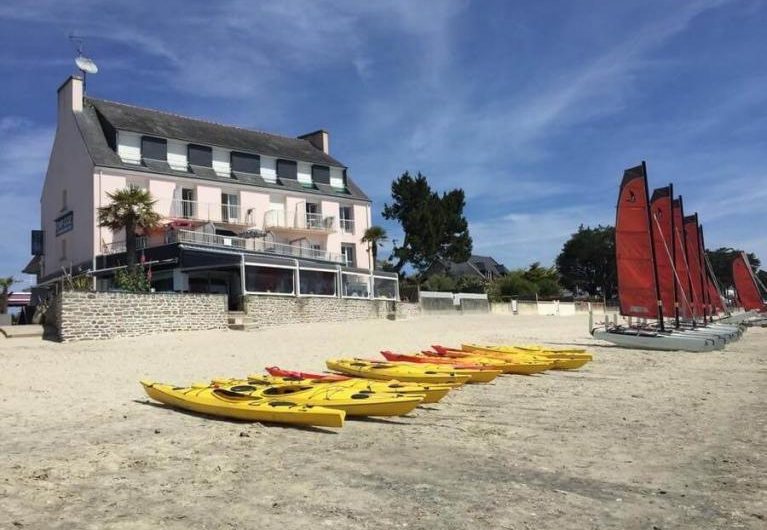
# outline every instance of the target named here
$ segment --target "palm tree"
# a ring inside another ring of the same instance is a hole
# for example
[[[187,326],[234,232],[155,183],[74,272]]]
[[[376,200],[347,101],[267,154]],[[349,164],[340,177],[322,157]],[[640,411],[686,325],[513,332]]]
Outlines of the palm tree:
[[[375,263],[376,263],[378,247],[384,242],[388,240],[388,237],[385,229],[379,226],[375,225],[368,228],[365,232],[361,240],[363,243],[367,243],[371,252],[373,261],[373,268],[375,268]]]
[[[4,278],[0,278],[0,314],[5,314],[7,310],[7,306],[8,294],[10,288],[15,281],[14,277],[8,277]]]
[[[132,185],[127,188],[119,190],[113,193],[106,193],[112,203],[98,208],[99,226],[107,227],[113,231],[125,230],[126,261],[128,269],[132,269],[136,262],[136,231],[140,229],[147,230],[157,226],[161,217],[158,213],[154,212],[153,207],[156,202],[148,191]]]

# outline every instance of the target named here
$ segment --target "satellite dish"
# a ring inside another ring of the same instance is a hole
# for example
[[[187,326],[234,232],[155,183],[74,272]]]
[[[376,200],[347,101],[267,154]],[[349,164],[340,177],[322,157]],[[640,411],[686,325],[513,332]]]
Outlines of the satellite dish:
[[[91,59],[86,57],[82,55],[78,55],[75,59],[75,62],[77,66],[82,72],[91,74],[95,74],[98,72],[98,68],[96,64]]]

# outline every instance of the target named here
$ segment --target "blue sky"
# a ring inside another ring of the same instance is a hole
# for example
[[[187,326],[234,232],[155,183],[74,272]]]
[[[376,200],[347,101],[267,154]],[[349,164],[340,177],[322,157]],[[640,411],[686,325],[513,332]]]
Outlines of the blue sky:
[[[0,4],[0,66],[3,70],[0,104],[0,275],[17,274],[29,258],[29,230],[39,225],[39,197],[55,125],[55,89],[72,71],[73,50],[66,36],[73,31],[86,37],[86,51],[102,68],[88,83],[90,95],[288,135],[324,128],[331,132],[331,153],[348,165],[353,176],[374,200],[374,218],[398,238],[396,226],[383,222],[379,213],[389,197],[391,180],[406,170],[423,172],[438,191],[460,186],[467,192],[467,214],[476,254],[490,254],[513,268],[537,261],[550,264],[578,224],[613,223],[618,181],[624,168],[647,159],[652,188],[673,181],[689,212],[699,210],[709,247],[732,246],[754,252],[767,262],[765,210],[767,192],[767,3],[755,0],[668,1],[376,1],[162,1],[6,1]]]

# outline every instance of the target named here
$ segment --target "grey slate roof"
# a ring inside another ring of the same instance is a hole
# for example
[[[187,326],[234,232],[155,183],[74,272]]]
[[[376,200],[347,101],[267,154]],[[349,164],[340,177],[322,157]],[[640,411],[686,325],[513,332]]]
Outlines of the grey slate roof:
[[[165,163],[154,163],[138,167],[134,164],[124,163],[110,145],[108,139],[114,130],[122,130],[194,143],[292,160],[345,168],[342,163],[318,149],[306,140],[281,136],[203,121],[154,110],[86,97],[84,101],[83,111],[75,114],[76,120],[93,163],[98,166],[187,177],[231,183],[233,178],[219,176],[213,172],[189,172],[173,170]],[[371,201],[347,174],[347,191],[340,191],[325,185],[318,185],[316,189],[301,187],[300,192]],[[289,188],[279,180],[275,183],[266,182],[257,175],[234,175],[237,181],[259,187],[284,190]]]
[[[455,278],[470,276],[476,276],[484,279],[490,271],[492,277],[497,277],[507,273],[508,271],[505,266],[499,263],[491,257],[485,256],[472,255],[467,262],[456,263],[446,260],[435,263],[426,273],[427,277],[436,274],[445,274]]]

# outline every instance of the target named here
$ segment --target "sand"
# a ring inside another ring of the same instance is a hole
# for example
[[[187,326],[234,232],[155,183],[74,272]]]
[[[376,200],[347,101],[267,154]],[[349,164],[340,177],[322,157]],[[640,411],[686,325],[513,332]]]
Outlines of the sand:
[[[256,332],[195,332],[97,342],[60,344],[31,339],[0,339],[0,528],[322,528],[647,528],[765,528],[767,513],[767,428],[767,329],[753,329],[724,352],[697,354],[629,351],[600,345],[586,334],[586,317],[536,317],[495,315],[284,326]],[[180,384],[256,372],[271,364],[303,369],[323,369],[323,359],[333,355],[373,356],[383,347],[406,352],[435,342],[456,344],[462,341],[583,344],[596,354],[596,360],[579,371],[504,377],[493,384],[470,386],[404,418],[348,421],[343,430],[303,429],[209,419],[149,403],[137,381],[143,377]]]

